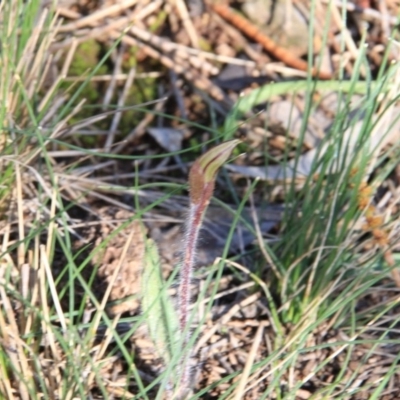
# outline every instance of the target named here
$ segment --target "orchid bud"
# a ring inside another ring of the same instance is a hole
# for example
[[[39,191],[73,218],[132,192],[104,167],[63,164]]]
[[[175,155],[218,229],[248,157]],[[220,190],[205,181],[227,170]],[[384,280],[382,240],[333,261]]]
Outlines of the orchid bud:
[[[233,150],[241,141],[236,139],[221,144],[211,149],[196,160],[191,169],[189,175],[189,184],[191,201],[194,205],[200,203],[207,204],[213,193],[216,175],[219,169],[229,158]]]

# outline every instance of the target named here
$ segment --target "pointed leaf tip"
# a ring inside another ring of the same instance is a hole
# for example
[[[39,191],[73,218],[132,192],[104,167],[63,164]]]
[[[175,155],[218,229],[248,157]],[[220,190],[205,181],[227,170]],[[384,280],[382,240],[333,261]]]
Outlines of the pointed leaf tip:
[[[211,197],[214,185],[216,175],[219,169],[228,159],[234,149],[241,141],[235,138],[234,140],[228,141],[214,147],[198,158],[193,165],[189,174],[189,183],[192,202],[198,203],[203,196]]]
[[[216,146],[208,151],[203,155],[199,157],[197,161],[204,175],[205,183],[209,183],[214,180],[219,169],[228,159],[234,149],[241,141],[237,139],[233,139],[235,140],[228,141]]]

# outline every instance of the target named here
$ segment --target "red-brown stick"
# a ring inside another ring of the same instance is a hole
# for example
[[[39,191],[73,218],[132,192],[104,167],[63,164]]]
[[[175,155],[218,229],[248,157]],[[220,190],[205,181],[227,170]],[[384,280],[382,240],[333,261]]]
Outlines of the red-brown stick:
[[[229,22],[251,39],[263,46],[263,48],[275,58],[281,61],[290,67],[303,71],[308,71],[308,63],[303,60],[292,55],[290,52],[279,46],[267,36],[263,34],[260,30],[245,18],[231,10],[229,7],[223,4],[210,4],[211,9],[215,11],[216,13]],[[311,72],[313,77],[317,77],[320,79],[327,80],[332,79],[332,74],[328,72],[319,71],[314,67]]]

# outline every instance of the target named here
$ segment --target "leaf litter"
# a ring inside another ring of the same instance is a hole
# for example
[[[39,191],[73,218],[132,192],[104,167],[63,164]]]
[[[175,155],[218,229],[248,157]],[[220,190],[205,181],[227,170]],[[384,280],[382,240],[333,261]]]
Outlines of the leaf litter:
[[[163,272],[166,277],[173,271],[182,234],[182,212],[188,206],[185,196],[169,196],[163,201],[164,192],[155,185],[156,190],[132,189],[132,179],[136,167],[143,182],[185,183],[180,167],[151,156],[183,149],[191,139],[201,143],[212,138],[211,134],[196,126],[191,127],[189,136],[179,136],[183,125],[180,116],[210,127],[216,117],[222,123],[241,94],[262,83],[305,76],[303,72],[268,53],[262,53],[245,33],[205,7],[205,16],[198,15],[185,19],[184,9],[175,9],[173,2],[124,1],[120,4],[110,1],[100,6],[95,2],[59,2],[58,11],[65,20],[51,46],[56,60],[78,43],[94,38],[105,48],[119,38],[127,49],[136,48],[136,57],[144,67],[137,66],[133,75],[125,65],[95,79],[99,94],[109,87],[120,108],[130,104],[129,91],[137,81],[155,76],[158,92],[168,99],[154,105],[155,114],[149,113],[128,130],[121,118],[109,120],[104,124],[94,118],[82,127],[96,137],[96,150],[108,149],[115,154],[144,156],[136,163],[112,158],[99,169],[97,155],[89,152],[82,157],[73,152],[67,153],[54,141],[50,156],[60,177],[71,167],[80,165],[60,183],[63,200],[75,205],[65,213],[74,242],[72,249],[85,255],[100,245],[101,249],[92,259],[91,266],[97,271],[94,289],[100,302],[118,263],[120,268],[110,292],[108,315],[138,315],[140,303],[138,297],[146,231],[158,242],[163,262]],[[255,284],[246,273],[237,274],[232,267],[222,277],[216,298],[200,334],[199,363],[201,367],[194,390],[199,391],[208,385],[212,386],[202,398],[218,398],[231,389],[233,383],[239,382],[234,398],[258,399],[267,392],[272,380],[286,360],[284,354],[275,366],[267,362],[254,373],[245,368],[268,359],[272,352],[276,334],[266,299],[254,290]],[[291,392],[292,398],[305,399],[332,384],[339,375],[342,383],[331,394],[331,398],[341,395],[356,399],[368,399],[369,389],[378,386],[399,352],[396,341],[397,305],[359,334],[322,324],[308,334],[307,347],[280,379],[281,397]],[[293,168],[282,172],[279,165],[264,167],[259,155],[268,148],[275,157],[282,157],[285,146],[291,139],[294,147],[301,134],[303,96],[294,97],[289,92],[266,99],[271,118],[258,115],[252,104],[247,117],[259,127],[242,125],[241,129],[249,138],[252,151],[227,167],[236,180],[260,177],[271,181],[275,187],[293,174]],[[209,267],[222,252],[235,214],[215,205],[206,218],[199,251],[198,283],[205,282]],[[309,127],[304,144],[304,151],[297,163],[297,172],[306,178],[315,157],[315,146],[324,136],[337,111],[338,99],[328,106],[323,101],[312,116],[317,122]],[[24,176],[22,207],[24,230],[40,222],[49,221],[53,211],[34,199],[46,198],[36,188],[38,177],[33,163]],[[136,383],[128,378],[127,367],[120,357],[110,357],[102,372],[107,393],[117,398],[133,398],[138,390]],[[129,339],[137,357],[137,367],[146,384],[155,379],[159,363],[146,333],[139,329]],[[373,309],[396,301],[398,294],[388,280],[357,301],[357,313],[366,320]],[[275,198],[276,205],[257,206],[259,228],[264,239],[279,240],[279,227],[284,209]],[[249,210],[245,210],[243,220],[236,228],[229,249],[229,255],[240,255],[255,247],[257,234],[247,225],[255,223]],[[9,220],[1,226],[4,246],[13,246],[20,237],[18,211],[10,207],[6,216]],[[387,1],[387,11],[377,10],[370,3],[360,14],[375,17],[375,29],[382,29],[394,19],[396,3]],[[244,64],[253,71],[250,75],[239,75],[237,88],[221,83],[222,71],[227,65],[237,68]],[[380,129],[375,130],[375,138],[381,148],[398,142],[396,122],[397,108],[393,108],[393,118],[386,122],[394,134],[381,143]],[[399,374],[394,373],[380,396],[385,400],[398,398]],[[371,66],[377,68],[383,57],[382,45],[369,36]],[[349,60],[344,67],[349,77],[354,71],[354,38],[350,35],[345,52]],[[139,198],[141,207],[159,201],[158,206],[140,216],[147,229],[134,218],[142,210],[133,208],[135,198]],[[392,326],[391,337],[371,347],[372,339],[380,338],[383,326]],[[7,393],[14,392],[14,398],[28,398],[16,381],[10,383]],[[71,144],[87,149],[84,137],[71,133]],[[116,329],[121,335],[128,333],[133,322],[117,322]],[[55,77],[68,70],[67,59],[62,70],[54,61],[51,67]],[[50,127],[56,113],[56,108],[43,119],[44,128]],[[3,337],[5,347],[11,352],[16,345],[15,338]],[[329,74],[337,73],[334,50],[329,59]],[[121,256],[129,233],[134,235],[123,262]],[[62,270],[63,260],[59,259],[52,264],[54,277]],[[332,27],[332,47],[337,46],[337,20]],[[238,260],[249,271],[254,258]],[[51,176],[42,176],[43,181],[51,194]],[[102,398],[94,384],[90,389],[92,398]],[[18,262],[12,253],[15,277],[19,275]],[[99,326],[99,341],[106,336],[106,327]],[[111,52],[112,63],[117,64],[118,52]],[[165,73],[166,68],[175,72],[177,80]],[[59,133],[69,121],[65,120],[54,132]],[[297,9],[304,10],[308,3],[300,1]],[[282,114],[291,115],[290,127]],[[2,302],[6,304],[7,295],[1,291]],[[36,159],[37,154],[28,156],[29,163]],[[174,115],[175,119],[165,119],[163,114]],[[47,362],[42,354],[40,362],[44,367]],[[279,393],[270,393],[268,398],[277,398]],[[67,77],[78,82],[81,76]],[[121,60],[130,56],[126,49]],[[88,316],[94,306],[88,303]],[[338,10],[347,5],[338,2]],[[61,235],[63,223],[58,219]],[[291,327],[287,325],[287,334],[291,335]],[[227,196],[220,188],[218,195]],[[54,356],[60,350],[54,347]],[[344,135],[355,134],[349,130]],[[46,241],[46,233],[40,239]]]

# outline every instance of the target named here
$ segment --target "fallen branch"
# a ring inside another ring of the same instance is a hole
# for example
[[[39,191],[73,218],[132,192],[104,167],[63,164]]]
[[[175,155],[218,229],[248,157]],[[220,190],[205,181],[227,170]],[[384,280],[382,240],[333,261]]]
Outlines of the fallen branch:
[[[294,56],[288,51],[281,47],[263,33],[255,26],[245,18],[231,10],[228,6],[221,4],[210,4],[211,9],[253,40],[261,44],[265,50],[275,58],[281,61],[291,67],[303,71],[308,71],[309,67],[307,62]],[[327,80],[332,79],[332,74],[325,71],[318,71],[314,66],[311,71],[312,76],[320,79]]]

